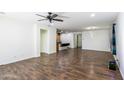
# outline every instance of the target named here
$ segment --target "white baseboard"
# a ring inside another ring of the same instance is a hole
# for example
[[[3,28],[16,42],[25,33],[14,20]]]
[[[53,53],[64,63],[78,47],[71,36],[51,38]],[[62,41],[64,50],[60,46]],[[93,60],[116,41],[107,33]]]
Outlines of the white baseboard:
[[[106,52],[112,52],[109,50],[101,50],[97,49],[99,50],[95,49],[92,49],[82,48],[82,50],[88,50],[95,51]]]
[[[124,75],[120,69],[119,67],[119,70],[124,81]]]
[[[120,67],[118,59],[116,55],[113,55],[115,60],[120,72],[123,79],[124,81],[124,75],[121,70]]]
[[[21,57],[13,58],[9,58],[2,61],[0,61],[0,65],[4,65],[14,63],[25,60],[32,58],[36,58],[33,56],[26,56],[28,57],[24,56],[26,57]]]
[[[51,52],[46,53],[48,54],[53,54],[57,52],[55,51],[51,51]]]

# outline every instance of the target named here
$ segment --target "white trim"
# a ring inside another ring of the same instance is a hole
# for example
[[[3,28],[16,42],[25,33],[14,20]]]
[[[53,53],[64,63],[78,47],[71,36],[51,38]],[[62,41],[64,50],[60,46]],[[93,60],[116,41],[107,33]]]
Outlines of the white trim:
[[[118,67],[120,72],[123,79],[124,81],[124,75],[121,70],[120,67],[118,59],[116,55],[113,55],[114,58]]]
[[[111,54],[111,51],[103,50],[92,49],[80,48],[83,50],[95,51],[102,52],[110,52]]]
[[[124,81],[124,75],[120,69],[119,67],[119,70]]]
[[[27,56],[29,57],[19,58],[9,58],[5,60],[1,61],[0,60],[0,65],[5,65],[18,62],[25,60],[32,59],[33,58],[37,58],[33,56]]]

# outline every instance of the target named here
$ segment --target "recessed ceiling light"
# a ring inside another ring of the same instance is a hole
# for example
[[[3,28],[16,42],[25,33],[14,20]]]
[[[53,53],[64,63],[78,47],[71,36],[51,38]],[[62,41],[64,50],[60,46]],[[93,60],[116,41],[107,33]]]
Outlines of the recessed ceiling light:
[[[94,17],[95,17],[95,13],[93,13],[89,16]]]
[[[91,26],[87,27],[84,29],[88,30],[92,30],[99,29],[99,27],[95,26]]]

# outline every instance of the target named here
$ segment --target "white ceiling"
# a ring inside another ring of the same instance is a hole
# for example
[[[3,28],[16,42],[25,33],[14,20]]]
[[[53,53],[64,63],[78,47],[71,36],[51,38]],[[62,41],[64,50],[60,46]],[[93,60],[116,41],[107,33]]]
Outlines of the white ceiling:
[[[85,27],[94,26],[105,27],[110,25],[115,20],[118,13],[117,12],[53,12],[56,13],[62,16],[66,16],[69,18],[60,18],[64,20],[64,22],[57,22],[55,21],[53,26],[60,29],[67,31],[81,31],[85,29]],[[14,18],[21,20],[32,22],[39,23],[45,25],[49,25],[49,22],[47,21],[42,21],[40,22],[36,21],[43,18],[40,17],[35,15],[36,13],[37,15],[37,13],[33,12],[7,12],[3,15]],[[47,12],[38,12],[38,13],[39,14],[43,15],[47,15]],[[91,14],[93,13],[96,15],[93,17],[91,17]]]

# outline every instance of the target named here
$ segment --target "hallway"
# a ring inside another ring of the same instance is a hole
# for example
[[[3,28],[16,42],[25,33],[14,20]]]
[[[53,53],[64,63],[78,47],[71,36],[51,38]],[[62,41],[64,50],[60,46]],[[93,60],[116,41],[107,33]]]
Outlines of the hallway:
[[[119,70],[113,71],[108,69],[107,65],[108,63],[108,61],[113,60],[113,59],[112,55],[108,52],[102,52],[86,50],[76,49],[68,49],[70,50],[65,50],[58,52],[60,53],[56,53],[49,55],[45,54],[41,54],[41,57],[37,58],[34,58],[6,65],[1,65],[0,68],[0,79],[6,79],[28,80],[65,80],[63,79],[68,80],[121,80],[122,78],[120,74]]]

